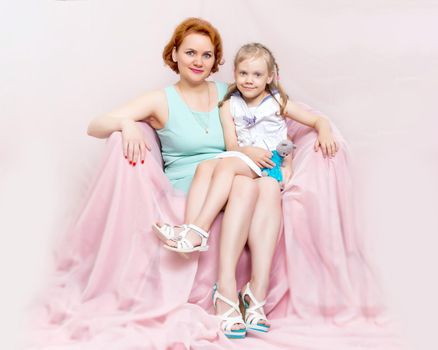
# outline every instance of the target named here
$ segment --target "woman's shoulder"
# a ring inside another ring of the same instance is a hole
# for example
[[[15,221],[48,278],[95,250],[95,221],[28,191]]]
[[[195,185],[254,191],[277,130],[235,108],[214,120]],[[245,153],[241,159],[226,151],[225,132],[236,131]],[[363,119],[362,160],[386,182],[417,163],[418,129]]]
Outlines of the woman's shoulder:
[[[222,98],[226,93],[228,89],[229,84],[223,82],[217,81],[212,81],[217,87],[220,98]]]
[[[136,108],[142,108],[146,107],[154,114],[162,114],[162,106],[166,104],[166,94],[164,89],[155,89],[157,90],[152,90],[144,92],[139,96],[130,101],[131,105]]]
[[[167,99],[165,89],[161,87],[161,89],[150,90],[145,92],[136,98],[135,98],[129,102],[129,106],[133,109],[138,110],[146,110],[145,114],[149,116],[153,116],[159,119],[164,118],[167,112]]]
[[[229,84],[221,81],[212,80],[211,82],[215,84],[221,88],[229,89],[228,88]]]

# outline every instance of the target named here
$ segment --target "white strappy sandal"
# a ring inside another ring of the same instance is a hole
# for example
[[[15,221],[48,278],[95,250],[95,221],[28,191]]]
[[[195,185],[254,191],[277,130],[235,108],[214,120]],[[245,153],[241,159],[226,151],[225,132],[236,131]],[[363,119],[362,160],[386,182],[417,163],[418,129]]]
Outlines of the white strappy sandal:
[[[234,303],[220,293],[218,291],[217,282],[213,288],[213,304],[216,309],[218,299],[230,306],[230,309],[221,315],[218,315],[222,321],[220,325],[222,331],[227,338],[234,339],[241,339],[245,338],[246,334],[246,328],[242,329],[233,330],[232,327],[237,324],[245,325],[240,311],[238,302]],[[235,316],[229,316],[234,312],[235,312],[239,315]]]
[[[262,321],[268,322],[265,314],[263,310],[266,300],[260,302],[256,299],[251,290],[249,282],[246,285],[244,292],[240,294],[241,299],[245,307],[245,323],[248,330],[252,330],[262,332],[268,332],[271,326],[259,322]],[[252,304],[251,306],[245,299],[246,295],[249,297]]]
[[[176,242],[177,246],[173,247],[166,244],[163,246],[167,249],[180,253],[190,253],[198,251],[207,251],[208,249],[207,241],[210,234],[197,226],[192,224],[187,225],[183,225],[184,229],[180,232],[178,236],[173,239]],[[186,236],[190,230],[199,235],[201,239],[201,245],[194,246],[192,242],[187,239]]]
[[[154,232],[161,241],[165,243],[169,240],[177,240],[179,235],[179,232],[175,232],[175,228],[180,228],[185,229],[187,225],[175,226],[174,226],[164,223],[160,226],[158,226],[158,222],[152,225],[152,227]]]

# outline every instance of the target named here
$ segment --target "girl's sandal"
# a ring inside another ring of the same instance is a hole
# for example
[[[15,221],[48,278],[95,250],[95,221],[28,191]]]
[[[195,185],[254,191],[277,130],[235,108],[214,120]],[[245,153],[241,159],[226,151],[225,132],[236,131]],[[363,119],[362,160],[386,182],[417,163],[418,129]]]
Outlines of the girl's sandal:
[[[240,294],[240,296],[245,308],[245,323],[248,330],[263,332],[268,332],[271,326],[260,322],[261,321],[268,322],[265,314],[263,310],[266,300],[260,302],[256,299],[251,290],[249,282],[248,282],[243,293]],[[246,300],[246,296],[248,296],[250,300],[250,304]],[[260,309],[262,311],[256,311]]]
[[[241,339],[245,338],[246,334],[246,328],[234,330],[231,328],[235,325],[240,324],[245,325],[240,311],[238,302],[234,303],[220,293],[218,291],[217,282],[213,288],[213,304],[216,309],[217,305],[217,300],[219,299],[231,307],[226,312],[219,316],[222,321],[220,325],[221,330],[227,338],[234,339]],[[229,316],[235,312],[239,315],[236,316]]]

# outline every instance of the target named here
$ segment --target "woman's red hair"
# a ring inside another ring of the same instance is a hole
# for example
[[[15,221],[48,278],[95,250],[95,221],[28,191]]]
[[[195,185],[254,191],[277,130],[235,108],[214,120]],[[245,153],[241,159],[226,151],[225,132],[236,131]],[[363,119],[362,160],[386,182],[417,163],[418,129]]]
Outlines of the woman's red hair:
[[[211,70],[212,74],[218,71],[218,65],[221,64],[223,54],[222,41],[218,30],[207,21],[199,18],[188,18],[179,24],[176,28],[171,38],[163,51],[163,59],[166,65],[168,65],[171,69],[177,73],[179,73],[177,63],[172,60],[172,52],[173,48],[178,49],[186,36],[193,33],[205,35],[210,38],[214,48],[215,61]]]

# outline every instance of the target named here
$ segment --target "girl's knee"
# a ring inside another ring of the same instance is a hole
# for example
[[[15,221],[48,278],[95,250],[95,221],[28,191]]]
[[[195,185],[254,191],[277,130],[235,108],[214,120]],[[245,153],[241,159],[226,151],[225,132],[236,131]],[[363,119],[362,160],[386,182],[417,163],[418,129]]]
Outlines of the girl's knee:
[[[261,200],[267,201],[273,203],[271,202],[276,202],[281,200],[281,195],[280,186],[278,182],[274,179],[266,177],[267,178],[262,178],[258,179],[258,184],[259,196]]]
[[[233,181],[232,187],[231,189],[230,196],[238,196],[249,200],[257,198],[259,189],[254,179],[244,176],[236,176]]]

